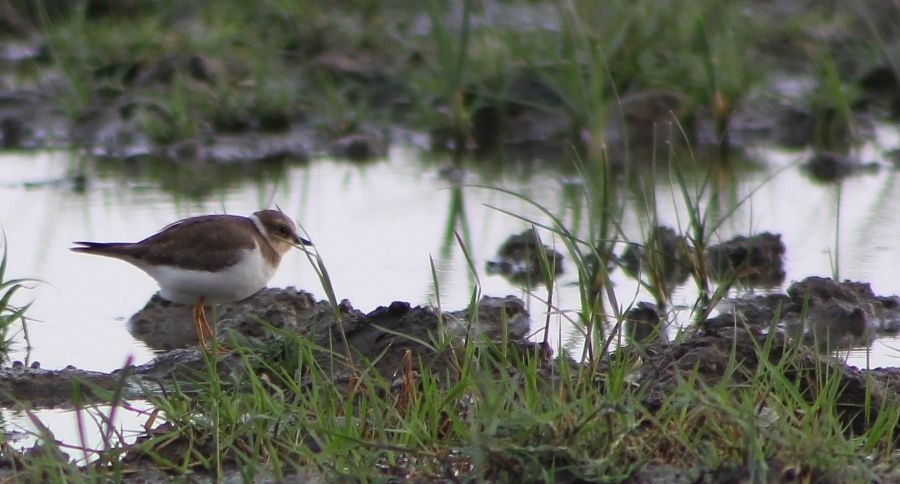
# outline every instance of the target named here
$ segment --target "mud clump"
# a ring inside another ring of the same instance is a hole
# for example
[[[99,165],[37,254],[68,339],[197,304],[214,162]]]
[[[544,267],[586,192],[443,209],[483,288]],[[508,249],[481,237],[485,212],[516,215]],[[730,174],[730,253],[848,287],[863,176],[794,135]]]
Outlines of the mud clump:
[[[430,355],[434,351],[418,342],[446,338],[460,341],[467,337],[476,341],[482,338],[497,341],[523,342],[529,330],[531,321],[522,301],[514,297],[485,297],[480,300],[474,313],[468,309],[450,312],[438,313],[430,307],[415,306],[398,301],[366,313],[356,310],[346,299],[335,309],[326,301],[316,302],[310,293],[291,288],[279,289],[266,289],[243,301],[214,308],[220,317],[216,325],[219,342],[226,345],[237,343],[253,347],[263,347],[281,331],[300,334],[314,346],[339,350],[347,346],[356,357],[375,362],[375,367],[386,377],[396,371],[407,350],[429,361],[429,367],[438,373],[446,369],[446,355]],[[136,378],[167,382],[175,378],[188,378],[195,369],[203,368],[202,356],[197,348],[192,346],[196,341],[189,307],[169,303],[155,296],[132,320],[142,322],[131,326],[142,328],[136,336],[160,347],[178,347],[159,356],[154,360],[133,370]],[[225,357],[221,363],[222,371],[242,371],[238,360]],[[176,342],[169,336],[179,331],[186,338]],[[322,364],[334,355],[330,352],[321,352]],[[150,336],[168,333],[165,339]]]
[[[631,243],[622,255],[621,259],[625,273],[638,280],[644,274],[650,278],[653,285],[662,285],[664,294],[669,295],[674,288],[686,282],[690,276],[692,267],[689,254],[689,245],[686,238],[676,233],[671,227],[658,226],[653,229],[646,243],[642,245]]]
[[[11,367],[0,369],[0,405],[11,406],[28,401],[34,406],[48,408],[70,406],[74,388],[78,387],[84,399],[90,400],[102,397],[102,390],[111,390],[124,384],[122,377],[111,374],[81,370],[70,366],[59,370],[50,370],[42,369],[37,365],[24,366],[15,364]]]
[[[733,280],[744,285],[754,287],[769,287],[779,285],[784,281],[785,273],[783,266],[783,258],[786,250],[779,234],[765,232],[750,237],[738,236],[723,243],[709,247],[707,254],[710,273],[713,279],[719,282]]]
[[[324,301],[317,302],[309,293],[292,288],[266,289],[245,300],[211,309],[209,314],[217,317],[216,331],[219,342],[227,346],[240,344],[263,352],[283,332],[298,333],[316,348],[333,348],[340,352],[346,346],[360,361],[372,361],[375,369],[388,379],[397,370],[409,352],[421,358],[435,374],[453,373],[447,354],[435,354],[432,347],[419,343],[441,339],[507,342],[512,353],[547,355],[545,350],[525,341],[532,323],[523,301],[515,297],[483,297],[474,309],[438,313],[430,307],[414,306],[404,302],[395,302],[366,313],[354,309],[348,301],[342,301],[336,309]],[[124,368],[111,373],[90,372],[71,367],[60,370],[46,370],[18,365],[0,370],[0,393],[6,406],[27,400],[34,407],[52,407],[70,404],[73,386],[80,381],[84,400],[90,401],[104,396],[88,390],[94,387],[108,390],[123,389],[125,398],[140,398],[145,390],[163,388],[178,381],[192,381],[207,368],[203,355],[197,346],[190,307],[171,303],[155,295],[128,323],[132,333],[162,354],[144,365]],[[222,376],[247,371],[238,355],[230,354],[221,357],[218,367]],[[325,366],[335,356],[330,350],[322,350],[316,357]],[[349,381],[351,374],[347,370],[334,376],[337,383]]]
[[[536,230],[530,229],[519,234],[515,234],[507,239],[498,250],[497,258],[486,263],[486,271],[490,274],[499,274],[514,284],[526,287],[533,287],[539,284],[544,284],[562,274],[564,270],[563,264],[564,256],[553,248],[543,244]]]
[[[752,287],[769,287],[781,284],[784,279],[783,257],[786,249],[779,235],[765,232],[751,236],[737,236],[723,243],[709,247],[705,254],[710,275],[717,282],[735,282]],[[653,287],[661,287],[665,295],[669,295],[674,288],[686,282],[695,269],[692,254],[694,250],[684,236],[678,234],[670,227],[656,226],[645,244],[631,243],[620,258],[624,272],[634,278],[647,277]]]
[[[893,334],[900,330],[900,296],[881,296],[874,294],[869,284],[850,281],[839,282],[829,278],[810,277],[790,285],[785,294],[769,294],[729,300],[721,303],[720,314],[704,322],[704,327],[712,329],[737,325],[761,328],[768,328],[774,324],[784,329],[788,334],[820,348],[835,349],[865,345],[877,334]]]
[[[345,135],[334,139],[330,142],[329,151],[334,157],[345,158],[354,161],[366,161],[381,157],[386,154],[386,149],[384,141],[382,137],[369,133],[362,132]]]
[[[635,343],[644,345],[656,342],[667,342],[668,340],[665,330],[665,320],[656,306],[650,303],[641,302],[626,312],[624,324],[626,338],[630,341]]]
[[[813,401],[817,392],[815,372],[835,372],[841,376],[841,391],[835,395],[838,408],[842,410],[841,418],[856,435],[861,434],[876,419],[866,413],[866,409],[876,414],[885,402],[895,400],[900,396],[881,379],[867,391],[867,372],[847,367],[837,360],[802,347],[797,349],[784,334],[765,334],[759,329],[735,327],[704,331],[677,343],[652,345],[646,350],[647,358],[637,376],[636,383],[646,393],[643,402],[652,411],[660,408],[678,386],[689,379],[696,378],[699,383],[711,388],[725,378],[731,378],[737,390],[763,361],[759,357],[768,358],[769,363],[784,366],[785,378],[791,381],[808,381],[808,387],[802,390]],[[733,359],[739,362],[743,371],[726,374]],[[757,348],[769,348],[767,354],[761,354]],[[783,358],[789,358],[790,363],[784,365]],[[876,371],[871,376],[879,376]]]
[[[869,173],[876,172],[881,166],[877,163],[864,163],[857,158],[838,153],[825,151],[813,154],[802,166],[803,170],[814,180],[825,183],[833,182],[837,182],[851,176],[862,173]]]

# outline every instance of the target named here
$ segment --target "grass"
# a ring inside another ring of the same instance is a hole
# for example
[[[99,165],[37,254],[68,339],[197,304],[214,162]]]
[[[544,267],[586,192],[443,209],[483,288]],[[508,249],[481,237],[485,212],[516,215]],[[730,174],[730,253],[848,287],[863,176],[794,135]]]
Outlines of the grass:
[[[30,349],[30,341],[28,337],[26,313],[31,303],[17,307],[12,304],[12,300],[15,294],[21,290],[27,288],[26,284],[35,281],[19,278],[9,278],[7,273],[8,255],[7,241],[4,232],[2,242],[3,251],[0,260],[0,351],[1,359],[6,359],[6,355],[14,341],[10,334],[10,332],[16,323],[20,323],[22,327],[22,333],[26,343]]]
[[[508,213],[549,235],[573,263],[581,298],[577,314],[562,314],[553,299],[557,289],[547,259],[540,259],[543,276],[533,295],[544,303],[539,347],[438,333],[434,340],[415,342],[448,359],[443,367],[424,363],[427,355],[406,352],[389,371],[355,352],[342,328],[331,346],[321,347],[295,333],[279,331],[270,343],[232,343],[239,365],[229,373],[212,360],[192,378],[147,396],[159,413],[148,420],[153,428],[135,445],[110,447],[95,464],[80,469],[57,454],[58,446],[46,434],[39,452],[25,456],[7,447],[0,449],[20,480],[115,480],[143,465],[179,475],[202,474],[248,480],[264,475],[287,479],[309,472],[329,480],[448,479],[486,481],[624,480],[642,471],[675,466],[697,479],[766,481],[777,480],[864,482],[885,478],[892,472],[900,407],[867,378],[861,391],[840,367],[780,338],[775,330],[764,336],[737,326],[717,342],[725,363],[712,368],[709,360],[684,358],[682,368],[654,358],[668,349],[619,344],[630,295],[619,294],[608,276],[616,248],[627,242],[639,243],[650,256],[641,282],[665,311],[670,290],[656,237],[658,194],[640,179],[660,173],[670,178],[677,202],[686,208],[681,233],[697,298],[691,319],[701,323],[731,288],[728,282],[712,286],[705,252],[730,211],[719,206],[723,174],[732,164],[729,135],[734,114],[771,68],[761,48],[776,28],[745,14],[753,3],[700,0],[677,6],[659,0],[561,1],[530,29],[504,26],[483,3],[467,0],[457,6],[436,0],[424,4],[397,0],[384,7],[349,1],[330,13],[314,2],[272,0],[248,8],[243,2],[192,3],[183,16],[174,2],[160,2],[126,17],[94,15],[82,3],[66,15],[37,11],[54,69],[61,74],[65,89],[60,101],[72,119],[90,108],[100,88],[141,98],[138,122],[143,135],[160,145],[241,130],[279,131],[306,117],[330,137],[357,131],[376,119],[445,135],[460,161],[473,142],[480,117],[493,109],[500,120],[514,119],[524,111],[564,114],[565,147],[583,184],[571,192],[579,207],[570,221],[516,193],[506,193],[536,206],[540,221]],[[857,93],[838,59],[823,44],[799,61],[814,68],[817,87],[808,101],[816,117],[815,146],[826,150],[841,146]],[[687,99],[685,110],[652,121],[671,124],[670,132],[654,131],[651,155],[609,150],[608,127],[625,122],[627,97],[653,90],[674,91]],[[462,187],[454,187],[439,258],[447,259],[456,248],[470,269],[472,312],[481,296],[480,278],[472,256]],[[582,354],[546,359],[551,317],[557,315],[583,333],[586,343]],[[5,280],[6,254],[0,265],[0,332],[24,318],[26,309],[8,306],[23,281]],[[642,208],[643,240],[628,241],[623,228],[625,190],[637,183]],[[693,152],[692,118],[712,120],[717,155],[708,161]],[[307,253],[339,321],[338,300],[321,257]],[[431,260],[435,310],[441,311],[441,276]],[[322,54],[344,55],[345,68],[322,68]],[[808,26],[795,19],[790,22],[792,40],[803,40]],[[96,423],[101,436],[115,436],[111,418]],[[143,83],[170,63],[175,67],[157,83]],[[532,97],[522,83],[550,94]],[[374,69],[358,60],[371,55]],[[686,344],[687,331],[674,344]]]
[[[588,0],[560,1],[551,7],[511,1],[511,11],[522,16],[522,28],[475,0],[456,3],[433,0],[424,3],[399,0],[375,6],[349,1],[332,12],[311,1],[268,1],[250,8],[240,2],[194,3],[186,10],[169,1],[150,1],[126,15],[119,10],[98,11],[82,1],[61,12],[12,1],[13,5],[42,32],[47,41],[51,68],[63,75],[61,103],[74,120],[111,96],[148,100],[161,109],[143,119],[142,128],[155,143],[165,144],[243,125],[264,130],[282,130],[292,123],[309,121],[339,134],[378,113],[382,118],[435,134],[439,145],[464,149],[495,138],[481,122],[489,118],[503,125],[523,109],[563,113],[567,123],[564,142],[584,145],[593,156],[603,150],[605,130],[616,121],[616,105],[630,95],[654,90],[680,94],[687,100],[679,115],[711,122],[720,159],[727,159],[731,150],[729,135],[733,115],[769,72],[782,68],[769,60],[770,39],[788,36],[787,42],[808,46],[818,26],[837,21],[851,22],[859,36],[840,40],[843,52],[874,52],[873,45],[885,50],[890,40],[873,22],[871,10],[861,14],[814,9],[805,23],[795,19],[766,19],[767,11],[757,12],[753,3],[698,0],[676,6],[657,0],[595,2]],[[850,69],[844,59],[830,59],[828,38],[799,54],[794,67],[816,73],[821,86],[807,102],[818,118],[815,145],[831,146],[847,120],[847,110],[854,100]],[[521,89],[522,81],[537,83],[545,94]],[[158,83],[147,83],[156,74]]]
[[[833,57],[829,53],[817,48],[812,55],[817,63],[816,71],[819,83],[816,90],[811,94],[815,117],[815,149],[822,151],[836,151],[845,152],[851,147],[855,128],[852,118],[852,105],[858,95],[858,90],[844,81],[836,65]]]
[[[178,476],[209,475],[215,479],[271,477],[290,480],[312,475],[328,480],[447,479],[497,481],[520,480],[555,482],[561,479],[618,481],[673,466],[692,476],[721,480],[769,481],[790,478],[803,481],[867,482],[891,476],[900,404],[880,394],[875,382],[854,380],[838,365],[784,339],[777,331],[755,332],[738,327],[715,340],[713,346],[724,359],[713,360],[702,354],[672,362],[653,356],[666,353],[666,347],[619,346],[614,352],[609,342],[619,337],[622,314],[607,280],[602,296],[613,309],[610,315],[587,306],[577,321],[594,324],[588,342],[599,341],[581,366],[564,353],[550,361],[538,346],[521,346],[514,342],[442,337],[421,346],[448,356],[446,365],[423,364],[429,353],[406,353],[390,369],[359,356],[334,334],[332,347],[320,347],[299,333],[274,329],[272,342],[230,343],[238,363],[227,368],[210,359],[193,376],[147,396],[159,415],[147,419],[153,429],[132,445],[108,445],[91,466],[77,467],[56,452],[61,447],[47,434],[38,451],[24,456],[6,447],[3,453],[18,479],[60,481],[117,480],[150,467]],[[599,254],[593,239],[580,238],[548,210],[539,206],[550,223],[543,224],[574,261],[586,294],[590,294],[592,271],[581,254]],[[696,190],[680,177],[699,220],[704,220],[706,196],[693,202]],[[112,418],[97,420],[97,433],[115,441]],[[321,259],[310,253],[327,293],[332,284]],[[479,299],[480,285],[474,262],[468,263],[474,279],[472,303]],[[544,280],[548,315],[552,310],[552,277]],[[471,262],[466,244],[456,235],[460,253]],[[111,408],[121,408],[120,395],[109,393]],[[440,309],[440,286],[433,269],[436,303]],[[696,233],[718,224],[697,223]],[[702,351],[703,347],[684,346],[683,353]],[[549,261],[540,263],[549,277]]]
[[[790,348],[772,332],[749,351],[758,364],[748,367],[745,354],[735,349],[726,367],[711,373],[706,367],[682,368],[661,398],[654,400],[646,388],[634,385],[636,349],[624,348],[608,359],[602,371],[572,367],[563,359],[552,362],[488,342],[456,347],[462,372],[440,373],[406,358],[393,379],[382,376],[370,363],[356,362],[363,375],[351,386],[336,383],[334,370],[324,362],[333,359],[337,368],[345,357],[314,345],[295,333],[283,333],[267,347],[236,347],[244,371],[221,377],[213,363],[192,383],[184,383],[165,396],[150,397],[168,422],[126,451],[126,460],[108,459],[81,472],[48,452],[21,463],[19,478],[42,476],[76,481],[127,475],[141,463],[178,474],[208,473],[217,478],[229,476],[251,479],[265,475],[289,479],[308,472],[328,479],[455,479],[555,481],[564,477],[618,482],[647,467],[672,465],[711,475],[739,475],[756,482],[798,475],[801,479],[863,482],[881,477],[870,461],[890,462],[900,408],[895,401],[884,400],[861,431],[851,429],[844,393],[847,384],[836,366],[811,357],[801,348]]]

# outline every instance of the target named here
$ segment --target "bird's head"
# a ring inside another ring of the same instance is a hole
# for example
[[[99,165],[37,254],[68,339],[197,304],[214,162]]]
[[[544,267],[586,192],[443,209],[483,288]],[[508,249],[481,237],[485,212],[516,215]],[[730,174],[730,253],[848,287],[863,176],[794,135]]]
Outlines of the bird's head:
[[[277,252],[282,255],[289,251],[292,248],[298,248],[303,249],[303,246],[312,246],[311,242],[301,237],[297,233],[297,229],[295,224],[292,219],[279,210],[263,210],[254,213],[252,217],[256,219],[261,227],[263,228],[264,234]]]

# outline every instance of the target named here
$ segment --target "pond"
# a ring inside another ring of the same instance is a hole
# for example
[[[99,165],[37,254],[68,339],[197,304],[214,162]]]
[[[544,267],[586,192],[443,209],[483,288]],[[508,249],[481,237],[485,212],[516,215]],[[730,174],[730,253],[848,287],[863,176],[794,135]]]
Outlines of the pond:
[[[100,371],[116,370],[131,355],[139,365],[154,357],[154,352],[129,334],[126,322],[158,288],[153,280],[128,264],[69,252],[74,240],[137,241],[178,218],[205,213],[247,214],[275,203],[295,217],[310,234],[328,269],[337,294],[365,312],[398,299],[425,305],[436,303],[429,257],[433,258],[437,269],[442,308],[457,310],[468,304],[474,280],[458,242],[448,228],[457,202],[462,221],[450,227],[461,233],[475,264],[482,295],[528,295],[499,276],[485,273],[485,266],[506,238],[530,226],[502,209],[538,223],[550,222],[527,202],[484,185],[520,193],[567,221],[582,198],[572,195],[571,180],[546,169],[508,175],[470,174],[461,188],[441,177],[443,163],[431,161],[423,166],[422,157],[434,158],[414,148],[395,148],[384,160],[363,164],[326,159],[286,167],[277,177],[224,182],[203,199],[192,199],[158,189],[150,179],[107,173],[91,174],[83,192],[63,180],[76,161],[69,152],[0,155],[0,199],[4,200],[0,217],[8,242],[10,276],[40,280],[21,299],[33,300],[28,327],[32,347],[29,353],[19,337],[12,359],[39,361],[43,368],[76,367]],[[889,169],[848,179],[841,185],[824,185],[810,181],[796,164],[806,153],[759,149],[754,155],[763,167],[741,173],[731,198],[742,202],[715,236],[720,240],[767,231],[780,234],[787,248],[784,286],[810,275],[831,276],[836,259],[840,278],[870,282],[876,294],[900,294],[900,281],[894,274],[900,252],[894,243],[900,230],[894,196],[897,174]],[[325,298],[319,282],[302,252],[289,253],[269,286],[295,286]],[[659,224],[683,228],[687,220],[679,194],[668,177],[659,175],[655,183]],[[578,309],[575,271],[570,265],[559,281],[555,305],[565,312]],[[611,273],[621,305],[650,299],[620,270]],[[564,317],[554,313],[553,345],[578,350],[579,334]],[[885,127],[860,156],[865,160],[880,160],[881,150],[898,145],[898,129]],[[632,241],[640,241],[648,223],[632,203],[625,203],[624,232]],[[529,301],[536,331],[543,322],[545,290],[539,289]],[[893,350],[879,343],[871,356],[873,365],[894,366]],[[673,295],[675,306],[691,306],[695,294],[688,283]],[[543,241],[565,252],[561,243],[545,231]]]
[[[488,186],[518,193],[574,225],[584,213],[578,180],[547,167],[478,173],[474,168],[460,184],[445,176],[449,160],[414,147],[393,147],[384,159],[363,163],[321,158],[243,177],[224,179],[200,177],[178,180],[179,187],[198,188],[194,193],[169,188],[163,176],[111,168],[108,163],[87,162],[70,152],[0,153],[0,223],[5,231],[9,256],[7,277],[35,278],[31,289],[18,295],[19,305],[32,301],[27,325],[30,349],[19,332],[10,359],[39,363],[43,369],[69,366],[107,372],[121,367],[130,356],[138,364],[151,360],[157,352],[130,334],[127,321],[158,290],[154,281],[127,263],[69,252],[75,240],[130,241],[141,239],[180,218],[205,213],[246,214],[276,204],[298,220],[312,238],[327,267],[337,295],[365,312],[399,299],[424,306],[437,304],[430,259],[434,259],[442,309],[455,310],[467,306],[476,282],[454,233],[458,231],[474,261],[480,294],[494,296],[517,295],[526,299],[531,312],[535,339],[541,339],[546,308],[544,288],[529,293],[484,268],[506,238],[531,226],[506,211],[541,224],[550,222],[531,203]],[[900,294],[900,280],[894,272],[900,263],[900,218],[895,216],[900,202],[894,195],[898,182],[897,172],[885,161],[884,153],[900,145],[900,128],[882,125],[874,141],[863,148],[860,159],[882,161],[882,169],[849,178],[838,185],[812,182],[798,165],[810,153],[759,148],[750,152],[751,163],[737,174],[726,199],[740,202],[715,235],[715,241],[767,231],[780,234],[786,247],[784,285],[767,290],[781,291],[793,281],[812,275],[831,276],[837,269],[840,278],[870,282],[876,294]],[[576,273],[568,256],[554,295],[550,341],[553,348],[579,353],[583,337],[572,321],[579,305]],[[653,179],[659,223],[684,230],[687,219],[680,193],[667,174]],[[286,256],[270,287],[294,286],[326,297],[308,261],[299,251]],[[870,346],[843,353],[849,363],[860,367],[897,366],[900,340],[883,335]],[[623,231],[629,240],[640,241],[649,225],[633,191],[626,194]],[[652,298],[633,280],[617,269],[611,274],[619,302],[625,307]],[[677,289],[672,298],[675,322],[685,322],[697,294],[689,283]],[[68,173],[85,162],[86,184],[72,183]],[[565,254],[563,245],[551,232],[541,230],[542,240]],[[6,419],[27,427],[29,419],[8,413]],[[59,422],[61,411],[44,411],[37,414]]]

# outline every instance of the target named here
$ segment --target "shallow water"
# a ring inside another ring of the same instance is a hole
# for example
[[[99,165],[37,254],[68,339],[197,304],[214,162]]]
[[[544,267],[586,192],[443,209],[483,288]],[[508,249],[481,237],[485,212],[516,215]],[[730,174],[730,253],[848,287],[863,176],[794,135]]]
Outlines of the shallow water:
[[[468,304],[474,281],[458,244],[447,228],[452,211],[460,208],[466,223],[456,224],[475,260],[482,295],[524,294],[501,277],[484,273],[484,266],[507,236],[529,227],[525,222],[491,207],[498,207],[545,224],[548,220],[526,202],[496,190],[466,186],[458,189],[439,175],[441,161],[424,164],[420,150],[395,147],[385,160],[362,164],[324,159],[286,167],[281,174],[202,185],[209,193],[197,199],[160,190],[158,180],[89,167],[86,190],[77,190],[67,183],[57,183],[78,161],[71,153],[0,153],[0,220],[8,241],[9,258],[8,277],[29,277],[41,280],[19,300],[33,300],[28,327],[32,350],[27,353],[20,339],[12,358],[40,362],[43,368],[60,368],[70,364],[84,369],[106,371],[120,367],[129,355],[142,364],[155,354],[128,333],[125,322],[157,290],[154,280],[123,262],[69,252],[73,240],[126,241],[141,239],[178,218],[204,213],[246,214],[275,203],[298,220],[309,233],[327,266],[339,298],[346,298],[364,312],[400,299],[419,304],[436,304],[429,260],[433,256],[438,272],[442,307],[457,310]],[[750,155],[761,167],[740,172],[728,198],[733,201],[749,197],[716,233],[719,240],[765,231],[780,233],[787,248],[785,285],[811,275],[831,275],[836,258],[840,277],[870,282],[878,295],[900,293],[900,280],[893,272],[900,262],[898,201],[894,195],[898,174],[890,168],[848,179],[841,186],[812,183],[796,165],[807,153],[758,149]],[[538,170],[524,177],[469,174],[464,183],[493,185],[521,193],[570,222],[578,214],[565,179],[550,170]],[[297,252],[287,256],[270,286],[295,286],[325,297],[307,259]],[[658,175],[655,184],[659,222],[683,228],[687,220],[680,197],[668,177]],[[881,160],[881,153],[900,144],[900,128],[882,127],[877,141],[862,151],[862,160]],[[551,341],[576,351],[580,345],[578,331],[562,316],[554,312]],[[574,270],[569,264],[558,288],[555,303],[566,313],[578,307]],[[868,357],[871,366],[896,366],[898,341],[889,339],[877,342]],[[621,305],[648,299],[621,271],[612,273]],[[648,224],[630,202],[626,204],[624,229],[630,240],[640,240]],[[529,300],[536,331],[544,321],[543,289]],[[695,293],[687,286],[677,290],[672,302],[690,307]],[[866,351],[850,352],[851,364],[866,365]],[[553,243],[552,234],[544,233],[544,243]]]
[[[156,283],[142,272],[122,262],[69,252],[73,240],[138,240],[181,217],[203,213],[246,214],[275,202],[304,225],[328,267],[338,298],[347,298],[363,312],[399,299],[421,304],[435,303],[429,256],[433,256],[440,273],[441,304],[448,309],[463,309],[470,297],[470,275],[458,246],[444,237],[443,230],[454,193],[435,171],[423,171],[416,151],[395,150],[386,161],[360,166],[326,159],[290,168],[282,179],[259,185],[249,181],[220,189],[207,201],[179,201],[173,196],[147,188],[144,183],[110,179],[93,180],[84,194],[51,184],[29,189],[21,186],[23,176],[1,180],[0,196],[14,203],[3,206],[3,225],[8,235],[9,275],[25,275],[42,280],[27,296],[35,301],[28,314],[36,320],[28,325],[32,347],[29,357],[49,369],[72,364],[80,368],[103,371],[119,368],[130,354],[138,364],[151,359],[154,353],[128,334],[125,322],[156,290]],[[496,191],[465,189],[463,196],[470,225],[470,249],[481,266],[506,236],[528,225],[482,205],[486,202],[524,213],[524,204]],[[68,164],[65,153],[0,157],[0,170],[8,175],[28,164],[28,180],[39,181],[61,178]],[[320,298],[325,296],[306,258],[297,252],[287,255],[270,286],[294,286],[311,291]],[[481,276],[483,294],[521,294],[501,278]],[[537,199],[553,199],[560,184],[552,178],[533,183],[527,192]],[[21,347],[12,357],[22,359],[27,355]]]
[[[275,176],[224,182],[201,198],[190,198],[159,190],[154,179],[88,168],[87,188],[82,191],[61,180],[78,161],[71,153],[0,154],[0,221],[6,233],[9,255],[8,277],[29,277],[42,280],[20,298],[33,300],[28,328],[32,349],[26,352],[21,337],[11,358],[40,362],[43,368],[60,368],[70,364],[84,369],[106,371],[119,368],[130,355],[140,364],[152,358],[154,353],[128,333],[125,322],[156,290],[155,282],[136,268],[118,261],[69,252],[72,240],[128,241],[141,239],[178,218],[204,213],[246,214],[275,202],[304,225],[328,267],[338,298],[346,298],[364,312],[400,299],[417,304],[436,304],[429,257],[433,257],[438,271],[442,307],[459,310],[469,302],[474,280],[447,221],[456,207],[466,220],[456,225],[475,261],[482,295],[524,294],[499,276],[485,274],[484,266],[506,237],[529,227],[527,223],[491,207],[497,207],[545,224],[548,220],[526,202],[496,190],[466,186],[458,189],[439,175],[441,162],[423,165],[419,150],[395,148],[385,160],[360,164],[325,159],[289,166]],[[786,283],[812,275],[831,275],[836,258],[840,277],[871,282],[876,294],[900,294],[900,280],[893,272],[900,262],[898,203],[893,196],[899,177],[891,168],[851,178],[839,186],[812,183],[796,165],[807,153],[757,149],[751,156],[766,163],[759,168],[743,171],[728,199],[745,200],[716,233],[718,240],[765,231],[780,233],[786,246]],[[523,194],[570,222],[578,198],[563,195],[566,179],[545,169],[523,177],[521,173],[481,177],[470,172],[466,184],[489,184]],[[270,287],[295,286],[325,297],[307,259],[297,252],[287,255]],[[657,217],[661,223],[683,228],[687,220],[679,194],[666,177],[655,179]],[[569,264],[554,299],[564,313],[578,308],[574,271]],[[581,340],[572,324],[555,312],[551,341],[576,351]],[[631,279],[618,270],[612,274],[620,304],[626,307],[636,300],[648,299]],[[630,240],[639,240],[649,224],[631,202],[626,204],[624,229]],[[897,362],[894,339],[874,344],[869,365],[892,366]],[[878,161],[881,149],[898,145],[898,129],[882,128],[878,145],[869,146],[860,158]],[[544,320],[543,290],[537,290],[529,302],[537,331]],[[690,307],[695,293],[687,286],[678,289],[672,302]],[[851,363],[865,365],[865,351],[851,353]],[[552,234],[544,233],[544,242],[554,243]]]
[[[4,422],[4,439],[16,448],[26,449],[31,447],[49,431],[52,439],[61,444],[61,450],[70,456],[77,464],[94,461],[98,455],[94,452],[134,443],[148,422],[161,423],[161,418],[152,418],[153,406],[145,401],[133,401],[127,403],[126,407],[118,407],[113,410],[109,405],[96,405],[85,407],[78,411],[67,409],[46,409],[30,411],[2,409],[0,413]],[[35,425],[36,419],[41,424]]]
[[[531,297],[502,278],[485,274],[484,266],[508,236],[528,228],[528,224],[492,206],[547,224],[546,218],[526,202],[496,190],[455,185],[440,176],[442,159],[424,163],[417,148],[393,148],[385,160],[360,164],[322,158],[252,177],[212,183],[207,179],[154,178],[88,165],[88,183],[83,191],[62,180],[79,161],[70,152],[0,153],[0,221],[7,237],[9,256],[8,277],[27,277],[41,280],[17,298],[19,303],[33,301],[28,329],[32,349],[27,349],[19,332],[12,360],[39,361],[43,369],[70,366],[106,372],[120,367],[130,356],[140,365],[155,354],[128,332],[126,322],[157,289],[154,281],[126,263],[69,252],[73,240],[126,241],[141,239],[178,218],[205,213],[246,214],[276,203],[303,224],[328,267],[338,298],[346,298],[364,312],[400,299],[419,304],[436,304],[429,257],[435,258],[442,308],[461,309],[469,302],[474,280],[452,230],[460,231],[475,261],[482,295],[527,297],[538,339],[546,311],[542,289]],[[900,201],[894,195],[899,175],[886,163],[880,172],[849,178],[839,186],[810,182],[797,165],[808,153],[759,149],[750,154],[758,167],[737,173],[720,212],[725,213],[734,201],[747,198],[718,230],[717,241],[764,231],[780,233],[786,246],[786,282],[775,291],[809,275],[831,276],[836,259],[840,277],[870,282],[876,294],[900,294],[900,280],[894,269],[900,265]],[[580,198],[570,196],[579,189],[554,171],[539,169],[523,175],[468,175],[465,184],[498,186],[525,195],[572,224],[578,219]],[[569,260],[555,295],[550,342],[578,353],[582,338],[568,319],[580,302]],[[325,297],[307,259],[298,252],[287,255],[270,287],[295,286]],[[868,347],[843,352],[849,363],[862,367],[900,365],[900,338],[882,337]],[[669,177],[659,176],[654,180],[658,222],[683,229],[687,220],[681,199]],[[42,410],[35,413],[62,441],[77,445],[81,442],[74,411]],[[623,228],[630,240],[640,241],[649,224],[633,202],[640,195],[628,191]],[[900,127],[882,127],[878,139],[861,153],[862,160],[882,160],[882,152],[900,146]],[[612,274],[620,304],[626,307],[640,300],[652,300],[619,269]],[[19,445],[30,446],[35,428],[26,414],[4,411],[7,432],[24,431]],[[121,412],[115,423],[116,428],[139,429],[147,417],[137,412]],[[689,308],[697,295],[688,285],[677,289],[672,299],[675,307]],[[102,448],[103,436],[89,425],[86,440],[91,448]],[[191,189],[192,197],[159,188],[172,184]],[[553,244],[553,235],[543,232],[543,242]],[[685,320],[689,310],[682,309],[677,318]]]

